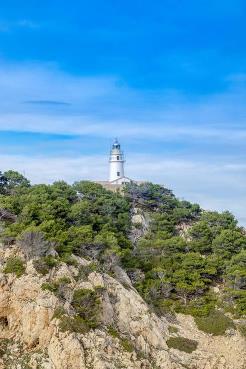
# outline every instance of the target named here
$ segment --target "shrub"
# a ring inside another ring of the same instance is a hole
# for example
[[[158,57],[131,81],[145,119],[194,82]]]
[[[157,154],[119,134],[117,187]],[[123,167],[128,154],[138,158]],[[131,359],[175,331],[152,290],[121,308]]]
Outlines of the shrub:
[[[24,274],[25,270],[25,267],[23,261],[18,257],[9,257],[11,258],[7,259],[6,265],[4,269],[4,273],[15,273],[17,277],[19,277]]]
[[[178,302],[168,298],[164,299],[153,299],[151,302],[151,298],[149,302],[152,305],[153,309],[158,316],[169,315],[174,315],[176,310],[178,310],[177,306],[179,305]]]
[[[118,331],[113,326],[109,326],[108,328],[108,332],[112,337],[120,339],[120,335]]]
[[[82,279],[83,279],[83,280],[88,278],[86,277],[88,277],[91,272],[92,274],[92,272],[97,270],[97,264],[95,263],[91,263],[88,265],[84,265],[79,267],[79,272],[77,278],[78,280]]]
[[[53,314],[52,319],[61,319],[61,318],[66,312],[64,308],[62,306],[58,306],[55,310]]]
[[[191,340],[187,338],[181,337],[172,337],[168,339],[166,343],[167,343],[168,347],[171,348],[177,349],[181,351],[183,351],[187,353],[191,353],[196,350],[197,346],[198,346],[198,342],[194,340]]]
[[[85,321],[89,328],[95,328],[99,325],[100,321],[100,314],[101,302],[99,296],[100,298],[100,290],[96,291],[94,291],[87,289],[79,289],[74,291],[73,299],[71,304],[75,310],[77,315],[81,317]]]
[[[60,258],[60,260],[68,265],[71,265],[76,267],[77,265],[78,267],[78,263],[76,259],[69,254],[63,254]]]
[[[206,295],[195,298],[188,303],[187,306],[180,305],[176,311],[186,314],[192,315],[193,317],[197,317],[208,316],[212,310],[213,312],[215,308],[215,306],[218,302],[215,295],[210,292],[206,294]]]
[[[59,278],[57,282],[60,286],[61,285],[70,284],[71,282],[70,278],[66,276],[62,276],[64,277]]]
[[[70,332],[83,333],[83,334],[89,331],[91,329],[90,328],[85,320],[81,317],[77,315],[75,316],[68,316],[62,315],[60,318],[60,322],[59,326],[61,331],[64,332],[68,331]]]
[[[77,315],[73,316],[70,316],[66,315],[66,313],[65,309],[61,306],[60,306],[55,309],[52,319],[58,319],[60,320],[59,325],[61,331],[64,332],[68,331],[69,332],[84,333],[88,332],[90,328],[87,323],[84,319]]]
[[[125,351],[129,352],[133,352],[134,348],[132,343],[126,338],[121,338],[121,344]]]
[[[43,275],[47,274],[50,270],[58,264],[58,260],[53,257],[54,256],[49,255],[41,258],[37,260],[34,260],[33,264],[37,272]]]
[[[65,332],[66,331],[81,333],[87,333],[90,329],[94,329],[98,327],[100,323],[100,303],[99,294],[102,292],[100,288],[95,291],[84,289],[79,289],[75,290],[72,302],[72,305],[76,313],[74,316],[70,316],[64,315],[64,311],[58,311],[58,316],[56,317],[60,319],[60,329]]]
[[[41,287],[43,291],[44,290],[47,290],[51,292],[56,293],[58,291],[59,285],[56,283],[55,282],[53,283],[45,282],[47,283],[43,283]]]
[[[170,334],[177,333],[178,333],[178,328],[175,326],[170,326],[172,325],[168,326],[168,330]]]
[[[223,335],[227,329],[235,327],[234,326],[233,320],[226,316],[221,312],[219,311],[213,311],[206,317],[195,317],[195,321],[197,325],[198,329],[204,331],[205,333],[209,333],[215,335]]]
[[[246,324],[241,323],[243,324],[239,324],[237,327],[242,336],[246,338]]]
[[[67,277],[65,276],[58,279],[58,280],[53,282],[49,282],[43,283],[41,287],[43,291],[44,290],[47,290],[51,292],[52,292],[59,297],[64,297],[64,292],[63,287],[72,282],[71,281],[68,277]]]

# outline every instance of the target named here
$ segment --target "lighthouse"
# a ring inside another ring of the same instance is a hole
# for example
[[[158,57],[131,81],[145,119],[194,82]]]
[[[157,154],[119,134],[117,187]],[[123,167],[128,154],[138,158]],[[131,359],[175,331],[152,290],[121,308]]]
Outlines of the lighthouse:
[[[110,152],[109,163],[109,182],[112,182],[121,178],[124,177],[124,163],[125,163],[123,151],[121,149],[120,142],[119,144],[118,139],[115,139]]]
[[[119,139],[115,139],[110,151],[109,162],[109,183],[114,184],[121,184],[132,181],[129,178],[125,177],[124,170],[124,162],[125,164],[124,154],[121,148],[121,146],[118,140]]]
[[[117,138],[116,138],[113,143],[110,149],[109,158],[109,176],[108,181],[97,181],[95,182],[101,185],[108,190],[115,192],[120,191],[123,189],[125,184],[128,183],[134,183],[139,184],[143,182],[133,180],[128,177],[125,176],[124,166],[125,162],[124,154],[121,148],[121,146]]]

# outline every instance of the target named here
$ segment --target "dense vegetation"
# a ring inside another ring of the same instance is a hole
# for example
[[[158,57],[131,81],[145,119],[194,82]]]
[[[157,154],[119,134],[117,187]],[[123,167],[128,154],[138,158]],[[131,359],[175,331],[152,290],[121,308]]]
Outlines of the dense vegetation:
[[[89,259],[103,271],[113,273],[113,266],[119,264],[126,270],[134,285],[149,304],[157,313],[162,314],[178,311],[192,314],[198,318],[206,318],[207,322],[217,309],[231,312],[236,316],[246,315],[246,236],[244,230],[238,226],[234,216],[228,212],[221,213],[204,211],[197,205],[177,199],[171,191],[158,185],[147,183],[141,185],[129,184],[124,188],[124,195],[108,191],[98,184],[86,181],[76,182],[72,186],[62,181],[49,185],[31,185],[27,179],[17,172],[9,171],[0,175],[1,240],[4,245],[8,246],[17,242],[23,250],[26,258],[36,258],[38,271],[44,275],[52,267],[61,261],[73,264],[72,253]],[[136,212],[149,219],[148,231],[142,232],[142,236],[133,242],[132,233],[143,226],[139,224],[131,225],[131,215]],[[6,268],[7,272],[13,271],[20,274],[24,272],[19,261],[10,260]],[[85,325],[86,318],[80,310],[76,319]],[[93,306],[95,296],[85,296],[81,294],[78,298],[88,299]],[[53,289],[59,292],[60,286],[47,286],[43,289]],[[204,320],[198,320],[202,326]]]
[[[0,208],[16,215],[18,220],[14,222],[6,222],[1,237],[4,243],[10,245],[17,240],[22,247],[28,257],[45,256],[53,246],[60,256],[65,259],[72,253],[93,258],[98,256],[108,258],[112,255],[119,253],[121,249],[130,247],[130,242],[127,236],[130,229],[130,203],[120,195],[104,190],[100,185],[86,181],[76,183],[70,186],[64,182],[56,182],[51,185],[37,185],[31,186],[25,178],[15,173],[16,183],[11,182],[11,189],[8,182],[2,181],[0,200]],[[6,176],[5,172],[2,177]]]
[[[141,207],[147,213],[151,215],[152,221],[148,232],[138,241],[133,250],[129,251],[122,258],[123,264],[135,281],[135,285],[144,298],[161,314],[170,311],[179,311],[191,314],[195,316],[209,316],[215,308],[222,308],[232,312],[236,315],[244,315],[246,311],[246,238],[244,230],[238,226],[234,216],[227,211],[222,213],[203,211],[198,206],[185,201],[180,201],[169,191],[159,186],[151,184],[146,184],[141,186],[131,185],[126,190],[126,194],[133,206]],[[213,293],[218,288],[221,293]]]

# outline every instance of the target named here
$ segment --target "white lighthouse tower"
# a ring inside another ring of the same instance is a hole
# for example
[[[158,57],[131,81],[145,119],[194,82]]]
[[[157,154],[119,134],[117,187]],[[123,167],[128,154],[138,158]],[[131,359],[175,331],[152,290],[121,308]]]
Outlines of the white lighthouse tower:
[[[120,144],[117,139],[115,139],[110,152],[109,163],[109,182],[112,184],[121,184],[132,181],[129,178],[125,177],[124,172],[124,163],[125,163],[123,151],[122,152]]]

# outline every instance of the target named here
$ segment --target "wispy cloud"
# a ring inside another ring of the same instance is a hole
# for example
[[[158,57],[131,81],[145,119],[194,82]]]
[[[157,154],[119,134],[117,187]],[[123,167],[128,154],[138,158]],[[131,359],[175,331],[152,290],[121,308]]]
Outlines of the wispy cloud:
[[[30,100],[28,101],[24,101],[25,104],[42,105],[54,106],[58,106],[62,105],[63,106],[67,106],[72,105],[68,102],[61,101],[47,100]]]
[[[41,26],[39,24],[31,20],[27,19],[22,19],[13,21],[9,20],[0,20],[0,32],[9,32],[14,30],[23,29],[29,29],[34,30],[32,29],[37,29]]]
[[[55,133],[75,135],[94,135],[98,137],[114,137],[115,135],[123,138],[156,139],[160,141],[168,141],[172,140],[177,141],[185,139],[191,140],[195,139],[209,142],[240,143],[244,143],[246,138],[246,130],[242,127],[237,128],[205,126],[198,127],[177,124],[176,126],[172,125],[164,120],[163,122],[153,121],[150,125],[144,121],[132,120],[132,121],[104,119],[93,118],[90,114],[86,115],[77,115],[71,114],[70,116],[55,114],[51,112],[51,114],[43,113],[38,113],[30,113],[6,114],[0,115],[0,130],[5,131],[20,131],[46,133]],[[60,102],[36,102],[31,105],[35,105],[61,107],[70,105],[71,104]]]
[[[25,119],[28,120],[28,114],[30,122],[33,116],[46,113],[45,105],[52,105],[51,102],[63,102],[73,104],[73,115],[89,110],[93,115],[92,107],[93,101],[95,107],[98,108],[99,101],[113,95],[117,92],[116,83],[116,79],[112,77],[85,77],[75,76],[62,72],[53,64],[40,65],[36,64],[20,65],[0,63],[0,106],[2,114],[20,114],[25,113]],[[33,102],[27,110],[22,101]],[[40,106],[39,110],[35,107],[35,103]],[[45,129],[45,123],[42,123],[42,129]],[[50,127],[50,121],[46,124]],[[51,110],[48,110],[49,115]],[[52,104],[57,106],[58,104]]]
[[[80,135],[95,134],[99,136],[116,135],[123,137],[156,138],[164,140],[189,138],[191,139],[230,142],[243,142],[246,137],[246,111],[245,107],[246,87],[239,85],[234,77],[228,90],[221,94],[214,95],[194,101],[188,99],[177,91],[166,90],[153,92],[148,90],[138,91],[121,84],[119,78],[111,76],[95,77],[87,77],[73,76],[63,72],[51,64],[43,65],[32,64],[28,65],[14,65],[0,64],[0,130],[8,130],[76,134]],[[70,105],[69,110],[61,109]]]

